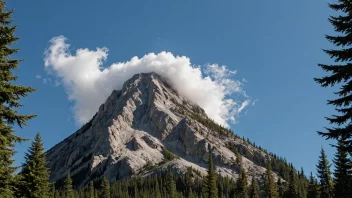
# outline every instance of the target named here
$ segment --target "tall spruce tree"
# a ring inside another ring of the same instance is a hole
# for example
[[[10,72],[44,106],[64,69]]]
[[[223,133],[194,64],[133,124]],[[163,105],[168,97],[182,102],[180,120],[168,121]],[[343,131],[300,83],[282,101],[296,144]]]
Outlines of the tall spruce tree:
[[[276,186],[272,172],[272,167],[271,169],[270,161],[267,166],[267,169],[265,175],[264,192],[264,197],[267,198],[277,198],[278,196],[277,188]]]
[[[111,194],[110,196],[110,184],[107,178],[105,176],[102,182],[101,197],[106,198],[110,198]]]
[[[89,188],[89,198],[94,198],[95,194],[94,193],[95,189],[94,191],[94,186],[93,181],[90,181]]]
[[[348,154],[345,147],[345,139],[340,138],[338,142],[337,149],[337,153],[335,154],[335,158],[333,161],[335,165],[334,178],[334,197],[337,198],[342,198],[350,196],[352,196],[352,169],[351,162],[348,157]]]
[[[307,193],[307,198],[319,198],[319,190],[318,185],[316,180],[313,176],[312,172],[311,172],[308,186]]]
[[[278,194],[280,198],[282,198],[285,194],[285,186],[283,182],[282,181],[281,177],[280,176],[277,183],[278,189]]]
[[[324,50],[336,63],[330,65],[322,64],[318,65],[325,71],[330,73],[330,75],[319,78],[315,78],[315,81],[319,83],[323,87],[339,85],[340,90],[334,94],[339,98],[332,100],[328,100],[328,104],[335,106],[339,115],[334,115],[330,117],[326,118],[331,124],[336,124],[338,127],[330,128],[326,128],[327,132],[317,132],[321,135],[327,138],[337,139],[340,137],[346,138],[346,148],[352,153],[352,121],[351,123],[352,115],[352,71],[352,27],[352,4],[351,0],[338,0],[337,4],[329,4],[329,7],[334,10],[339,12],[338,16],[330,16],[329,20],[338,34],[333,36],[325,35],[326,39],[335,45],[337,49]]]
[[[330,167],[331,166],[328,161],[324,150],[322,147],[321,152],[321,153],[317,167],[317,176],[319,179],[319,189],[320,197],[323,198],[332,198],[333,196],[333,189],[331,176]]]
[[[298,191],[298,186],[297,181],[296,172],[292,165],[291,164],[291,168],[289,176],[289,183],[287,191],[287,196],[285,197],[290,198],[299,198]]]
[[[252,176],[252,179],[251,184],[249,188],[249,198],[259,198],[259,187],[257,182],[254,176]]]
[[[240,171],[240,176],[237,181],[236,184],[236,192],[238,196],[239,197],[244,198],[248,198],[248,194],[247,179],[246,173],[244,169],[242,167]]]
[[[172,171],[173,170],[169,170],[167,174],[168,174],[166,185],[167,195],[168,198],[176,198],[177,196],[176,184],[174,178]]]
[[[68,172],[67,176],[64,181],[63,192],[63,198],[74,198],[74,192],[72,184],[72,180],[70,174],[70,172]]]
[[[13,162],[12,156],[14,155],[14,143],[23,141],[24,139],[15,135],[13,127],[16,124],[21,127],[25,125],[28,120],[34,117],[34,115],[22,115],[18,113],[17,108],[22,106],[19,102],[20,99],[24,97],[29,93],[35,91],[33,88],[15,84],[13,82],[17,80],[18,76],[15,76],[13,70],[18,69],[18,66],[21,61],[12,57],[20,49],[14,49],[10,46],[20,38],[13,36],[17,26],[15,25],[11,25],[12,21],[12,16],[13,10],[7,10],[4,0],[0,0],[0,76],[0,197],[4,197],[9,198],[14,197],[16,183],[14,173],[16,171],[17,167],[12,166]]]
[[[60,193],[57,189],[56,191],[55,189],[54,198],[61,198]]]
[[[208,198],[218,198],[218,191],[216,181],[215,168],[213,163],[212,154],[212,149],[209,149],[208,169],[208,173],[206,183],[207,181],[207,190]]]
[[[49,169],[47,166],[46,157],[42,140],[39,131],[36,135],[34,140],[28,150],[25,156],[25,162],[21,174],[22,178],[22,182],[24,186],[23,191],[24,196],[30,198],[44,198],[49,197],[50,188],[49,175],[50,177]]]

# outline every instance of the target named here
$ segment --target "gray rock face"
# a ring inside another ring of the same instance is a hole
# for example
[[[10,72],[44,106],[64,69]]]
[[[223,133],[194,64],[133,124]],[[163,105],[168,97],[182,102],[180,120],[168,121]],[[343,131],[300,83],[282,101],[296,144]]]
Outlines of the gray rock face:
[[[85,186],[93,178],[105,176],[112,182],[116,180],[136,176],[146,176],[170,167],[181,174],[185,172],[189,166],[206,175],[207,162],[209,151],[209,146],[213,148],[212,153],[217,173],[237,179],[241,165],[250,175],[259,178],[265,173],[265,168],[259,166],[258,162],[265,162],[268,158],[267,154],[230,133],[223,135],[216,130],[212,130],[207,123],[211,122],[207,117],[203,109],[196,104],[192,104],[173,90],[161,77],[154,73],[136,74],[126,82],[120,91],[115,90],[101,106],[95,116],[79,130],[46,152],[51,172],[50,180],[56,181],[65,177],[69,170],[78,188]],[[228,148],[228,144],[234,145],[241,153],[245,153],[248,158],[242,157],[241,164],[236,163],[236,155]],[[166,155],[171,153],[177,157],[169,159]]]

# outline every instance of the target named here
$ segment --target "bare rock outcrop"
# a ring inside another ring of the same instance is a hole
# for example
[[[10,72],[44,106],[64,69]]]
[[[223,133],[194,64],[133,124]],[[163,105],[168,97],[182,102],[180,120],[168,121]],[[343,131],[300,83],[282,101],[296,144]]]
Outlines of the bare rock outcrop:
[[[221,128],[213,128],[214,124],[207,116],[202,108],[195,104],[191,103],[177,93],[168,85],[166,80],[154,73],[145,73],[135,75],[125,83],[122,89],[113,91],[104,104],[101,105],[98,111],[91,121],[86,124],[76,132],[46,152],[51,172],[50,180],[55,181],[62,180],[69,171],[78,188],[85,186],[94,178],[105,176],[112,182],[116,180],[136,176],[146,176],[170,167],[181,174],[191,167],[203,174],[206,174],[207,162],[210,147],[212,153],[217,173],[236,179],[241,167],[250,172],[250,176],[260,177],[264,174],[266,169],[260,165],[268,161],[268,154],[254,147],[232,133],[225,131]],[[236,155],[228,145],[233,145],[242,155],[241,165],[236,163]],[[170,159],[169,154],[175,156]]]

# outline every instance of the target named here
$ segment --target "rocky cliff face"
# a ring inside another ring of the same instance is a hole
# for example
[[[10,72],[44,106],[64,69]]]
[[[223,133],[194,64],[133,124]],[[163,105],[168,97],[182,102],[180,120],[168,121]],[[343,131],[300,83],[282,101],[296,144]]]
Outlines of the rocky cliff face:
[[[79,130],[46,152],[51,172],[51,181],[58,181],[65,177],[69,171],[75,183],[78,188],[85,186],[89,181],[95,178],[105,176],[112,182],[116,180],[136,176],[146,176],[167,168],[171,168],[182,175],[191,166],[201,174],[206,174],[207,162],[210,147],[211,149],[217,173],[237,179],[240,167],[248,171],[249,175],[260,178],[265,172],[265,168],[259,165],[264,164],[269,158],[266,153],[254,147],[229,131],[217,125],[208,119],[203,109],[196,104],[192,104],[173,90],[161,77],[154,73],[136,74],[124,84],[122,90],[115,90],[101,106],[95,116]],[[244,156],[239,160],[240,155],[236,154],[236,150]]]

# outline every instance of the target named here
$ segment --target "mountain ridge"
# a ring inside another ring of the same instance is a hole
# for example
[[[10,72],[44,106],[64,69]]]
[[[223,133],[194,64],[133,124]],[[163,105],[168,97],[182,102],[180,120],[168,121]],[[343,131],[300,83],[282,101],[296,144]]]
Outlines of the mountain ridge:
[[[168,85],[167,80],[153,72],[137,74],[125,82],[121,91],[114,90],[104,103],[100,106],[98,111],[91,120],[70,136],[47,151],[47,158],[52,171],[50,179],[56,181],[63,179],[69,171],[75,183],[78,188],[85,186],[89,181],[99,177],[106,176],[112,183],[116,180],[137,176],[146,176],[163,169],[171,168],[182,174],[190,166],[202,174],[206,174],[207,160],[209,151],[207,147],[212,147],[212,155],[219,175],[237,179],[240,168],[244,168],[250,175],[260,179],[265,172],[265,168],[259,164],[266,164],[273,157],[238,137],[231,131],[218,125],[208,118],[203,109],[197,105],[189,102]],[[173,159],[167,159],[166,155],[173,155]]]

